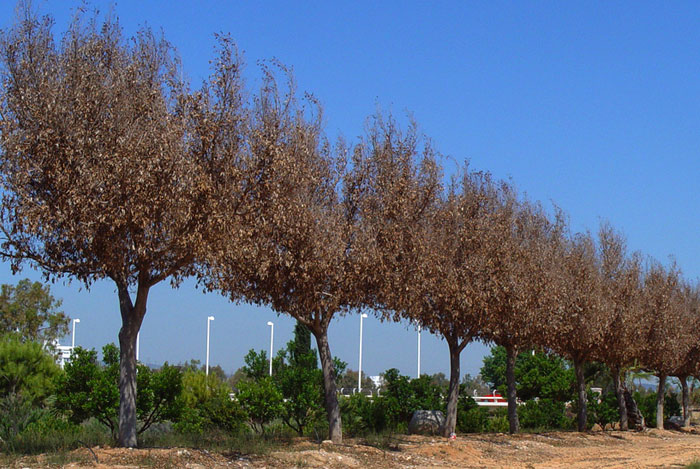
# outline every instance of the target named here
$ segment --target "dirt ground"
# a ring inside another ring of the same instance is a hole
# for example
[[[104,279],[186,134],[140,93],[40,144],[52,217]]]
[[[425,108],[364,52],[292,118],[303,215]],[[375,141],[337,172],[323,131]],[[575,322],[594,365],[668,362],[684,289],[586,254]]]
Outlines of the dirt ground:
[[[19,469],[43,467],[121,469],[146,467],[159,469],[172,468],[200,469],[211,468],[454,468],[652,468],[684,467],[700,458],[700,434],[674,431],[650,430],[642,433],[609,431],[593,433],[556,432],[540,434],[524,434],[513,436],[498,434],[465,435],[452,440],[437,437],[401,436],[385,440],[381,446],[371,446],[360,440],[347,440],[343,445],[317,444],[306,441],[298,441],[282,451],[273,451],[265,455],[244,455],[236,453],[211,453],[202,450],[186,449],[153,449],[83,448],[63,456],[45,455],[21,458],[12,462],[9,467]]]

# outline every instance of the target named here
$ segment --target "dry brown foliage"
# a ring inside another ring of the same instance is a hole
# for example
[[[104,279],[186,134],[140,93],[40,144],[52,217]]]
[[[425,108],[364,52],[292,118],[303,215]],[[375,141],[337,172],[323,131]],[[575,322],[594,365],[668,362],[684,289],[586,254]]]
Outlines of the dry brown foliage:
[[[673,264],[667,268],[655,261],[651,260],[645,276],[642,297],[644,312],[644,322],[642,326],[646,333],[644,344],[640,354],[641,362],[650,370],[661,375],[668,375],[674,372],[685,356],[689,353],[694,341],[692,336],[686,333],[689,311],[687,307],[688,296],[684,295],[684,287],[680,270]]]
[[[191,91],[179,78],[179,66],[170,43],[144,28],[130,41],[123,37],[119,23],[110,19],[102,21],[79,14],[58,43],[51,33],[52,19],[27,15],[1,35],[0,56],[2,63],[2,92],[0,96],[0,172],[2,176],[1,247],[3,257],[11,260],[14,271],[27,259],[49,278],[68,276],[89,285],[97,279],[109,278],[116,283],[123,322],[120,334],[121,376],[120,443],[135,446],[135,338],[145,313],[149,288],[168,277],[176,285],[222,232],[222,213],[240,212],[251,186],[251,169],[255,168],[243,140],[247,119],[243,101],[239,59],[229,39],[222,38],[210,79],[198,91]]]
[[[603,293],[606,298],[607,309],[604,313],[610,316],[610,322],[595,353],[597,359],[619,370],[630,365],[639,354],[644,332],[640,326],[641,316],[643,312],[641,301],[642,277],[641,254],[635,253],[629,256],[626,249],[626,242],[622,235],[614,230],[610,224],[604,222],[599,229],[598,244],[601,273],[603,277]]]

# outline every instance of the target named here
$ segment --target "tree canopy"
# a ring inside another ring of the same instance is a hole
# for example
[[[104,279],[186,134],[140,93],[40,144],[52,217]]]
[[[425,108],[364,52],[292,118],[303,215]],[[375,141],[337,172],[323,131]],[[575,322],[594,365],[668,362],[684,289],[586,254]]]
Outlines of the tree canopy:
[[[57,300],[50,294],[50,287],[39,282],[31,282],[28,278],[19,281],[16,285],[4,284],[0,286],[0,334],[7,333],[14,333],[26,341],[34,341],[44,344],[52,344],[59,338],[68,333],[69,318],[60,310],[61,300]]]

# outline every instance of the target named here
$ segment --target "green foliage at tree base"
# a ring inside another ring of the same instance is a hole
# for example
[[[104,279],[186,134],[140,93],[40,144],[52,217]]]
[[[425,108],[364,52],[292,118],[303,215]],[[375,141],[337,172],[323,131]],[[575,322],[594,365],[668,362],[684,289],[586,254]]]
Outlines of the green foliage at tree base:
[[[572,419],[566,416],[566,407],[564,402],[547,399],[528,400],[522,405],[518,406],[518,417],[521,429],[538,430],[568,429],[572,428]]]
[[[479,406],[472,397],[467,394],[466,390],[461,388],[458,403],[457,426],[457,431],[463,433],[478,433],[483,431],[488,426],[489,416],[489,412],[487,408]],[[464,388],[463,384],[461,387]]]
[[[642,415],[644,416],[646,425],[650,427],[655,427],[657,422],[656,407],[657,394],[655,392],[643,393],[636,391],[634,394],[634,398]],[[674,415],[681,415],[682,412],[677,393],[667,392],[664,397],[664,421]]]
[[[181,413],[174,426],[175,430],[183,434],[197,435],[212,431],[219,430],[234,434],[244,433],[247,429],[245,423],[248,417],[241,407],[238,401],[230,399],[231,389],[218,375],[206,376],[203,371],[188,369],[182,375],[182,394],[181,398],[184,405]]]
[[[373,399],[363,394],[355,394],[348,397],[344,396],[340,396],[339,401],[344,434],[352,437],[384,432],[383,431],[388,428],[386,415],[384,407],[384,402],[378,398]]]
[[[94,418],[109,428],[115,437],[118,429],[119,401],[119,350],[114,344],[108,344],[103,349],[103,364],[98,364],[96,350],[87,350],[77,347],[65,368],[65,372],[57,376],[55,406],[57,410],[63,411],[74,424],[79,424],[90,418]],[[154,371],[140,363],[137,367],[137,417],[140,423],[137,432],[141,433],[155,423],[167,420],[177,420],[182,410],[183,403],[180,397],[182,386],[181,372],[177,369],[165,363],[160,370]]]
[[[265,430],[265,426],[280,416],[283,410],[283,397],[270,376],[256,381],[247,381],[239,383],[239,390],[238,399],[242,408],[248,416],[250,424],[255,431],[262,434]]]
[[[588,402],[587,406],[588,420],[589,427],[596,423],[602,427],[608,424],[613,424],[620,421],[619,407],[615,393],[606,393],[600,396],[594,393],[588,392]]]

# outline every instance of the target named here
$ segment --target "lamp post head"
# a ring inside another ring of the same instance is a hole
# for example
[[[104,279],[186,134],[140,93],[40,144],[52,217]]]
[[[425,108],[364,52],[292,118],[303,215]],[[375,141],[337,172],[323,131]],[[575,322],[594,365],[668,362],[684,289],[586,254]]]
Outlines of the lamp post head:
[[[366,313],[364,313],[360,315],[362,316],[360,317],[364,318],[368,318],[368,314]]]
[[[210,321],[213,321],[215,319],[214,316],[208,316],[208,318],[206,318]]]
[[[272,326],[275,324],[271,321],[268,321],[267,324],[268,326]]]
[[[72,320],[74,321],[72,322],[76,323],[80,323],[80,319],[77,318]]]

